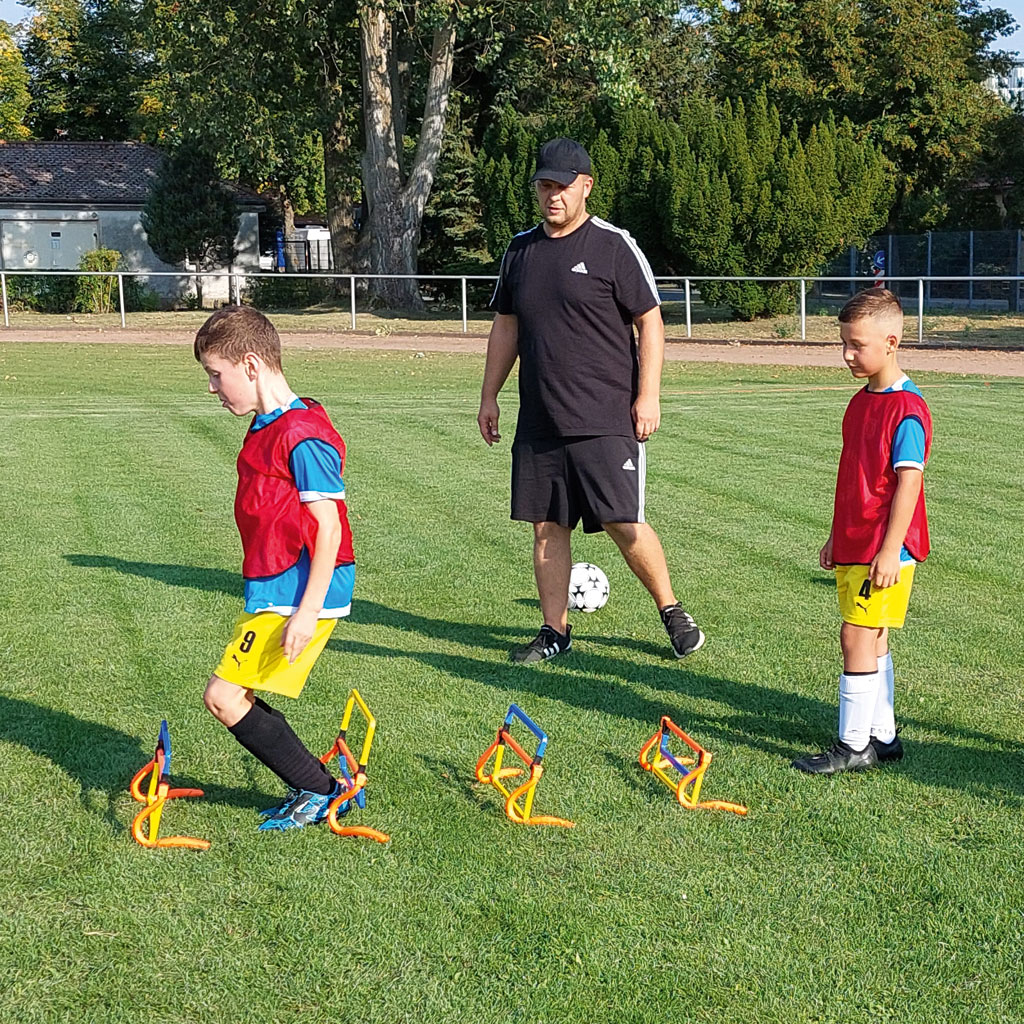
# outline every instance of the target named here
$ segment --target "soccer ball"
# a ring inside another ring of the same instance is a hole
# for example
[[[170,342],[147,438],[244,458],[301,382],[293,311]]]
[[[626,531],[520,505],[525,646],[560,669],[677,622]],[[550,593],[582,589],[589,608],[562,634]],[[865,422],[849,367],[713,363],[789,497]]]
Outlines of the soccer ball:
[[[607,577],[599,567],[587,562],[579,562],[572,565],[567,608],[590,613],[601,608],[607,603],[610,588]]]

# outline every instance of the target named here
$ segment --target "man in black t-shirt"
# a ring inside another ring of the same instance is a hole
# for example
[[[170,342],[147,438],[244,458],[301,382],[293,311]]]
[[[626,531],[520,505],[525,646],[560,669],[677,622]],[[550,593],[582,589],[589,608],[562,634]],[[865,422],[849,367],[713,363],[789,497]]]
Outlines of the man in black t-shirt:
[[[492,302],[496,314],[489,338],[478,425],[488,446],[500,439],[498,395],[518,357],[520,410],[512,454],[512,518],[534,524],[534,568],[544,622],[536,639],[511,651],[512,661],[526,663],[548,659],[572,647],[567,617],[572,531],[582,519],[585,532],[607,531],[656,602],[677,658],[693,653],[704,643],[704,635],[675,599],[660,540],[644,519],[646,441],[660,424],[660,382],[665,342],[659,296],[649,264],[629,233],[587,213],[586,202],[594,183],[588,152],[572,139],[555,139],[540,146],[534,182],[543,223],[514,237],[505,253]]]

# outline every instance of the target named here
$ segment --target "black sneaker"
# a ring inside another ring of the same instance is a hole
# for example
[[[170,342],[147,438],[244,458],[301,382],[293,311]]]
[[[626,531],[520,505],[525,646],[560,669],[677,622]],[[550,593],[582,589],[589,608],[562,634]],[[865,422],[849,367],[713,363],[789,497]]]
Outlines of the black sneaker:
[[[862,751],[856,751],[838,739],[829,749],[818,754],[808,755],[792,761],[792,767],[810,774],[833,774],[850,771],[866,770],[877,766],[878,758],[875,748],[870,742]]]
[[[678,603],[660,610],[660,615],[671,642],[676,658],[682,658],[697,651],[705,642],[705,636],[695,623],[694,619]]]
[[[510,660],[516,663],[524,664],[550,659],[571,649],[571,626],[566,626],[566,633],[562,635],[545,623],[541,628],[536,637],[528,644],[515,647],[510,653]]]
[[[871,738],[870,744],[874,748],[878,762],[897,762],[903,759],[904,753],[902,744],[898,734],[900,730],[897,728],[897,734],[892,741],[887,743],[880,740],[875,737]]]

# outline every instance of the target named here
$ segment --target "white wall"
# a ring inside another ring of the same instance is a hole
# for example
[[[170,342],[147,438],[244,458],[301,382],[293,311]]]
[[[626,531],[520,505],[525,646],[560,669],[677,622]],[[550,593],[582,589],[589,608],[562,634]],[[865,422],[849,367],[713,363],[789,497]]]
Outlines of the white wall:
[[[72,208],[39,210],[0,208],[0,268],[14,270],[77,269],[83,253],[98,246],[118,250],[122,255],[125,269],[135,271],[177,272],[171,277],[142,276],[143,283],[169,301],[195,292],[194,279],[179,267],[160,262],[148,244],[140,219],[141,209],[115,209],[77,210]],[[259,271],[258,212],[241,212],[236,246],[239,256],[233,268],[240,271],[238,287],[242,289],[245,271]],[[229,301],[230,288],[228,277],[204,281],[204,305]]]

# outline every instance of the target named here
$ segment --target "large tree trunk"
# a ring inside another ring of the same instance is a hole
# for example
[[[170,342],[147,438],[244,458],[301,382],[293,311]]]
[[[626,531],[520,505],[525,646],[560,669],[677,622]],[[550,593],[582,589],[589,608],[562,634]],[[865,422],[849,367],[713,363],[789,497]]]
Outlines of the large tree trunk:
[[[351,141],[346,126],[342,86],[336,69],[324,77],[321,99],[321,131],[324,153],[325,191],[334,270],[340,273],[357,270],[355,254],[358,234],[354,219],[354,200],[351,193],[352,167]]]
[[[296,264],[296,254],[294,246],[287,243],[294,237],[295,229],[295,218],[294,207],[289,197],[282,188],[280,192],[280,201],[284,247],[285,270],[295,272],[298,268]]]
[[[407,180],[403,180],[398,129],[404,122],[403,98],[395,91],[397,61],[393,31],[381,2],[363,4],[360,11],[364,119],[366,142],[363,170],[370,272],[378,274],[414,274],[417,269],[418,248],[422,219],[440,153],[451,82],[455,35],[454,14],[434,33],[422,127],[413,164]],[[423,305],[415,279],[371,280],[370,291],[390,308],[422,309]]]

